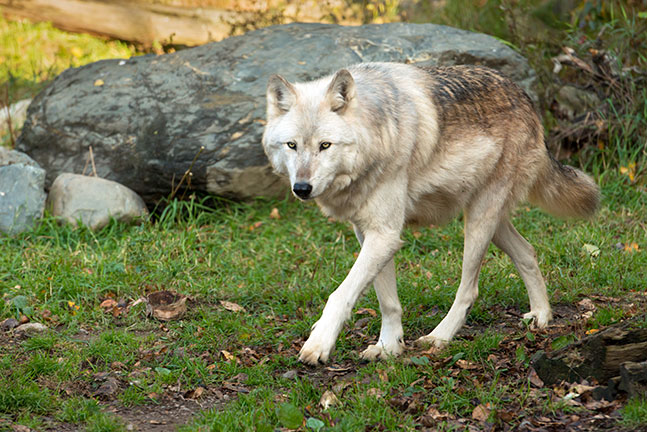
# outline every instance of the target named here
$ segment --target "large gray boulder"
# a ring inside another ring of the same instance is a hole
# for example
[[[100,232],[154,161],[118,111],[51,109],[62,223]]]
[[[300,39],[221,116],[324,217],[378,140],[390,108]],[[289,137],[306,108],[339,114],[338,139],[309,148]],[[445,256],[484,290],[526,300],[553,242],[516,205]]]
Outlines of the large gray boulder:
[[[45,171],[34,161],[26,155],[0,146],[0,232],[7,234],[14,234],[31,229],[43,213],[46,196],[44,191]]]
[[[151,204],[167,196],[191,167],[190,189],[237,198],[265,195],[283,195],[286,190],[269,166],[260,144],[265,114],[265,93],[267,78],[274,73],[280,73],[290,80],[310,80],[356,62],[379,61],[406,62],[423,65],[482,64],[501,70],[529,91],[536,76],[523,57],[492,37],[438,25],[396,23],[354,27],[320,24],[294,24],[270,27],[199,47],[165,55],[136,57],[126,60],[108,60],[65,71],[33,100],[17,147],[30,155],[46,169],[48,184],[62,172],[82,173],[88,162],[88,149],[92,145],[97,175],[127,185]]]

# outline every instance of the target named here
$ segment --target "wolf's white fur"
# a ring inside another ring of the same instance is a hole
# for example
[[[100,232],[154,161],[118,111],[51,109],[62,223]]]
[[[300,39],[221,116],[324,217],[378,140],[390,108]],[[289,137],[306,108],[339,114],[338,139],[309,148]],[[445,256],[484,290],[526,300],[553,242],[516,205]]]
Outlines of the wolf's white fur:
[[[559,200],[570,200],[569,215],[590,215],[597,204],[597,187],[586,175],[569,167],[565,168],[551,161],[543,143],[542,126],[529,100],[521,90],[497,73],[485,68],[442,68],[426,70],[403,64],[373,63],[358,65],[312,82],[292,84],[274,75],[268,85],[267,123],[263,139],[266,154],[276,171],[288,177],[291,185],[307,184],[313,187],[310,195],[327,215],[352,222],[362,247],[357,260],[340,286],[333,292],[300,353],[300,361],[311,364],[327,361],[344,322],[365,288],[373,283],[379,299],[382,323],[379,339],[361,354],[364,359],[374,359],[400,354],[403,349],[402,310],[397,294],[393,256],[401,245],[400,232],[406,224],[442,224],[463,211],[465,223],[465,242],[461,281],[453,304],[447,315],[433,331],[418,341],[440,346],[451,340],[463,324],[478,294],[478,277],[483,257],[491,240],[512,258],[528,290],[531,310],[527,315],[541,328],[552,318],[546,290],[532,246],[515,230],[508,218],[509,211],[529,194],[546,207],[560,207]]]

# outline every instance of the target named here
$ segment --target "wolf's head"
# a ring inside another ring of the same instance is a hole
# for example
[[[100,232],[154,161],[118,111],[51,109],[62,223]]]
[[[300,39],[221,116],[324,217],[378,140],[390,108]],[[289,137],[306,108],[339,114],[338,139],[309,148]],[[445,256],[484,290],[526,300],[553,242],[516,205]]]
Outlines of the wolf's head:
[[[267,122],[263,138],[264,149],[273,167],[278,173],[288,176],[293,193],[302,200],[319,197],[329,191],[342,189],[350,184],[352,169],[357,153],[357,142],[356,129],[351,127],[357,103],[355,82],[349,70],[342,69],[333,76],[311,82],[292,84],[279,75],[270,76],[267,89]]]

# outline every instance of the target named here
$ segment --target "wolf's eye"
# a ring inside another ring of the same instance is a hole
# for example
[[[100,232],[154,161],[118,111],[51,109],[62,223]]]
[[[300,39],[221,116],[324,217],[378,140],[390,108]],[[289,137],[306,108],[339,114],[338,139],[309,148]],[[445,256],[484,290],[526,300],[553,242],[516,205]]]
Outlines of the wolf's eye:
[[[320,150],[324,150],[328,149],[331,145],[331,143],[329,142],[322,142],[320,145]]]
[[[291,149],[296,150],[297,146],[297,144],[295,142],[291,141],[287,142],[286,141],[286,145]]]

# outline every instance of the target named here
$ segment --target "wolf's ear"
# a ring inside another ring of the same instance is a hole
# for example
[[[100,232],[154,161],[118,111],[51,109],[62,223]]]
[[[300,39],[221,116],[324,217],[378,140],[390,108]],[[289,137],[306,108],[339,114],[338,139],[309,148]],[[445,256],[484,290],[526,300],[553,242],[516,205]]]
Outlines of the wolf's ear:
[[[335,74],[327,90],[327,97],[331,107],[331,110],[335,112],[343,112],[355,95],[355,82],[350,72],[346,69],[342,69]]]
[[[283,114],[290,110],[296,99],[296,91],[293,85],[281,76],[274,74],[269,79],[267,89],[267,103],[270,114],[274,116]]]

